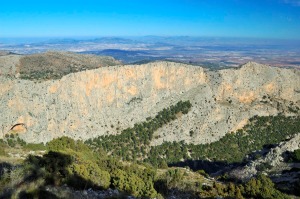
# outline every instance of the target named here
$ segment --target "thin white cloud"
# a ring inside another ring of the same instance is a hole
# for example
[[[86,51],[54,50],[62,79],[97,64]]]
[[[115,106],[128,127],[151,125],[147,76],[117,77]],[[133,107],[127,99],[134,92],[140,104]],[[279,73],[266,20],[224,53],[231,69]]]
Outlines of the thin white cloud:
[[[290,4],[294,6],[300,6],[300,0],[282,0],[283,3]]]

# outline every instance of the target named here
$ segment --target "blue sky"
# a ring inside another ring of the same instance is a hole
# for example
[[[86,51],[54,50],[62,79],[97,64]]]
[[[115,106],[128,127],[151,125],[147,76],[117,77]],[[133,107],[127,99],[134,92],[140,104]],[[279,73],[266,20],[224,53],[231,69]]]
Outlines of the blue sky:
[[[183,0],[95,0],[88,0],[80,1],[76,0],[68,1],[64,0],[40,1],[26,0],[28,1],[13,0],[15,1],[2,1],[0,7],[0,37],[68,37],[91,36],[137,36],[150,35],[171,36],[176,35],[226,37],[282,38],[287,39],[300,39],[300,0]]]

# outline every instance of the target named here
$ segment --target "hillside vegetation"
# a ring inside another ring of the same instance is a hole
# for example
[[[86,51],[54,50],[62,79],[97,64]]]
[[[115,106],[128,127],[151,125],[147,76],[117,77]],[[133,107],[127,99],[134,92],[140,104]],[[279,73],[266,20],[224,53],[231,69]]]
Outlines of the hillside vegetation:
[[[96,138],[87,140],[86,143],[87,144],[96,150],[99,148],[103,148],[105,150],[110,154],[121,158],[125,160],[141,160],[145,158],[149,152],[150,148],[149,144],[153,137],[154,132],[165,124],[169,123],[172,120],[174,120],[182,114],[187,114],[192,105],[189,101],[179,101],[178,103],[169,107],[164,109],[157,114],[154,118],[148,117],[145,122],[138,124],[134,125],[134,127],[123,130],[121,134],[117,135],[112,135],[100,136]]]
[[[76,190],[82,190],[91,188],[95,190],[105,190],[109,188],[120,190],[119,196],[132,195],[137,197],[160,198],[174,194],[178,194],[187,198],[202,198],[219,196],[233,198],[289,198],[277,190],[268,176],[260,175],[243,184],[227,181],[222,183],[207,179],[208,175],[202,170],[195,172],[186,169],[174,168],[169,168],[167,164],[177,163],[186,160],[204,160],[229,162],[241,162],[254,151],[260,150],[266,145],[275,144],[296,133],[300,130],[299,117],[294,116],[288,117],[282,115],[267,117],[255,117],[251,119],[249,124],[242,129],[228,134],[218,141],[210,144],[198,145],[186,144],[182,142],[166,142],[158,147],[149,145],[155,131],[169,122],[189,112],[192,105],[189,101],[179,101],[178,103],[162,110],[153,118],[147,118],[145,122],[124,130],[118,135],[103,136],[83,142],[74,140],[67,137],[63,137],[50,141],[46,145],[26,143],[16,135],[12,134],[1,141],[1,156],[8,156],[11,151],[18,149],[22,151],[45,151],[41,156],[30,155],[23,161],[14,166],[7,163],[1,165],[2,174],[0,180],[2,186],[1,191],[3,197],[25,197],[58,196],[48,191],[49,187],[66,185]],[[298,161],[298,150],[291,154],[293,160]]]
[[[246,125],[243,129],[241,129],[236,132],[232,132],[227,134],[218,141],[208,144],[201,144],[197,145],[191,144],[186,144],[183,142],[175,143],[166,142],[159,146],[152,147],[150,153],[149,161],[153,163],[157,162],[157,155],[162,159],[166,160],[169,163],[175,163],[181,161],[182,159],[186,160],[190,159],[195,160],[201,160],[220,161],[228,163],[243,162],[246,156],[251,154],[252,152],[262,150],[264,147],[274,145],[284,140],[300,131],[300,116],[290,116],[288,117],[281,115],[275,116],[256,116],[250,119],[250,123]]]
[[[47,143],[47,152],[42,156],[36,156],[30,155],[21,163],[14,166],[7,164],[1,164],[2,175],[0,177],[0,182],[2,186],[0,188],[0,198],[71,198],[71,192],[51,192],[56,187],[68,186],[74,190],[104,190],[111,188],[119,190],[118,198],[122,198],[129,195],[146,198],[162,198],[173,195],[180,198],[209,198],[218,196],[232,198],[289,198],[288,196],[276,190],[274,185],[268,177],[261,175],[244,184],[235,184],[230,182],[222,183],[215,181],[207,180],[208,175],[202,171],[196,172],[192,172],[188,170],[179,168],[166,168],[162,170],[158,170],[151,166],[146,164],[138,164],[130,162],[125,162],[118,159],[107,156],[105,152],[99,149],[97,152],[92,151],[87,145],[80,141],[75,141],[70,138],[62,137]]]
[[[101,148],[111,155],[127,160],[132,160],[136,161],[147,162],[156,167],[162,167],[168,164],[172,164],[184,161],[193,160],[202,160],[217,161],[227,163],[241,163],[247,156],[254,156],[253,152],[261,150],[265,147],[276,144],[299,132],[300,128],[300,116],[285,116],[281,114],[274,116],[256,116],[250,119],[249,123],[241,129],[227,134],[219,140],[215,142],[207,144],[187,144],[183,142],[165,142],[158,146],[150,146],[149,144],[152,139],[156,138],[152,136],[155,131],[172,120],[175,120],[180,113],[187,114],[192,105],[188,100],[184,102],[180,101],[175,105],[161,111],[153,118],[149,118],[143,123],[134,125],[134,127],[123,130],[120,135],[115,135],[101,136],[97,138],[87,140],[86,143],[95,150]],[[190,132],[191,136],[194,134]]]
[[[59,52],[46,52],[48,53],[37,54],[25,56],[21,58],[19,63],[18,68],[20,74],[20,78],[24,79],[35,80],[40,80],[59,79],[68,74],[85,70],[89,70],[107,66],[112,66],[116,65],[121,64],[120,62],[111,57],[105,56],[81,55],[73,53]]]

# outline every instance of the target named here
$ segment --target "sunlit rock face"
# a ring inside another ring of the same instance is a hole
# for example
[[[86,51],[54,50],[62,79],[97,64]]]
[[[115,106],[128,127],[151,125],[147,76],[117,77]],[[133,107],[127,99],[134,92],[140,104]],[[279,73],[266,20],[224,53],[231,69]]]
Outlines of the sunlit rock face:
[[[43,81],[35,81],[20,79],[17,75],[11,76],[4,75],[0,76],[0,108],[1,112],[0,119],[1,131],[0,136],[4,136],[7,132],[19,133],[21,137],[30,142],[45,142],[64,135],[77,139],[86,139],[107,134],[117,134],[127,127],[131,127],[136,123],[145,121],[147,117],[154,117],[157,112],[181,100],[190,100],[193,106],[187,115],[181,115],[175,120],[164,126],[156,132],[151,144],[156,146],[164,141],[178,141],[183,140],[188,143],[206,143],[216,141],[227,133],[241,128],[247,123],[249,118],[255,115],[275,115],[280,111],[288,110],[288,106],[300,106],[300,71],[295,69],[285,69],[267,66],[254,63],[248,63],[239,68],[211,71],[202,67],[170,62],[154,62],[149,64],[139,65],[121,65],[105,67],[68,74],[59,79]],[[14,63],[6,61],[12,71],[18,62],[15,57],[11,56]],[[11,128],[17,124],[22,124],[14,129]],[[190,131],[194,132],[191,137]]]

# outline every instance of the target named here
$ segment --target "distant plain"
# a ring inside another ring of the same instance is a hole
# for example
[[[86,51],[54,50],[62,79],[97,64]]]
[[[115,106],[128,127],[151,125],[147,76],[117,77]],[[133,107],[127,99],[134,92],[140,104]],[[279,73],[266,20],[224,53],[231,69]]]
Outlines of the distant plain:
[[[145,63],[157,60],[167,60],[205,66],[212,68],[235,67],[250,61],[254,61],[260,63],[274,66],[300,68],[300,41],[296,40],[263,39],[245,38],[227,38],[205,37],[174,36],[170,37],[160,36],[145,36],[141,37],[119,37],[59,38],[0,38],[0,51],[7,51],[18,54],[28,54],[39,53],[47,51],[67,51],[85,54],[105,55],[112,56],[126,64],[141,63]]]

